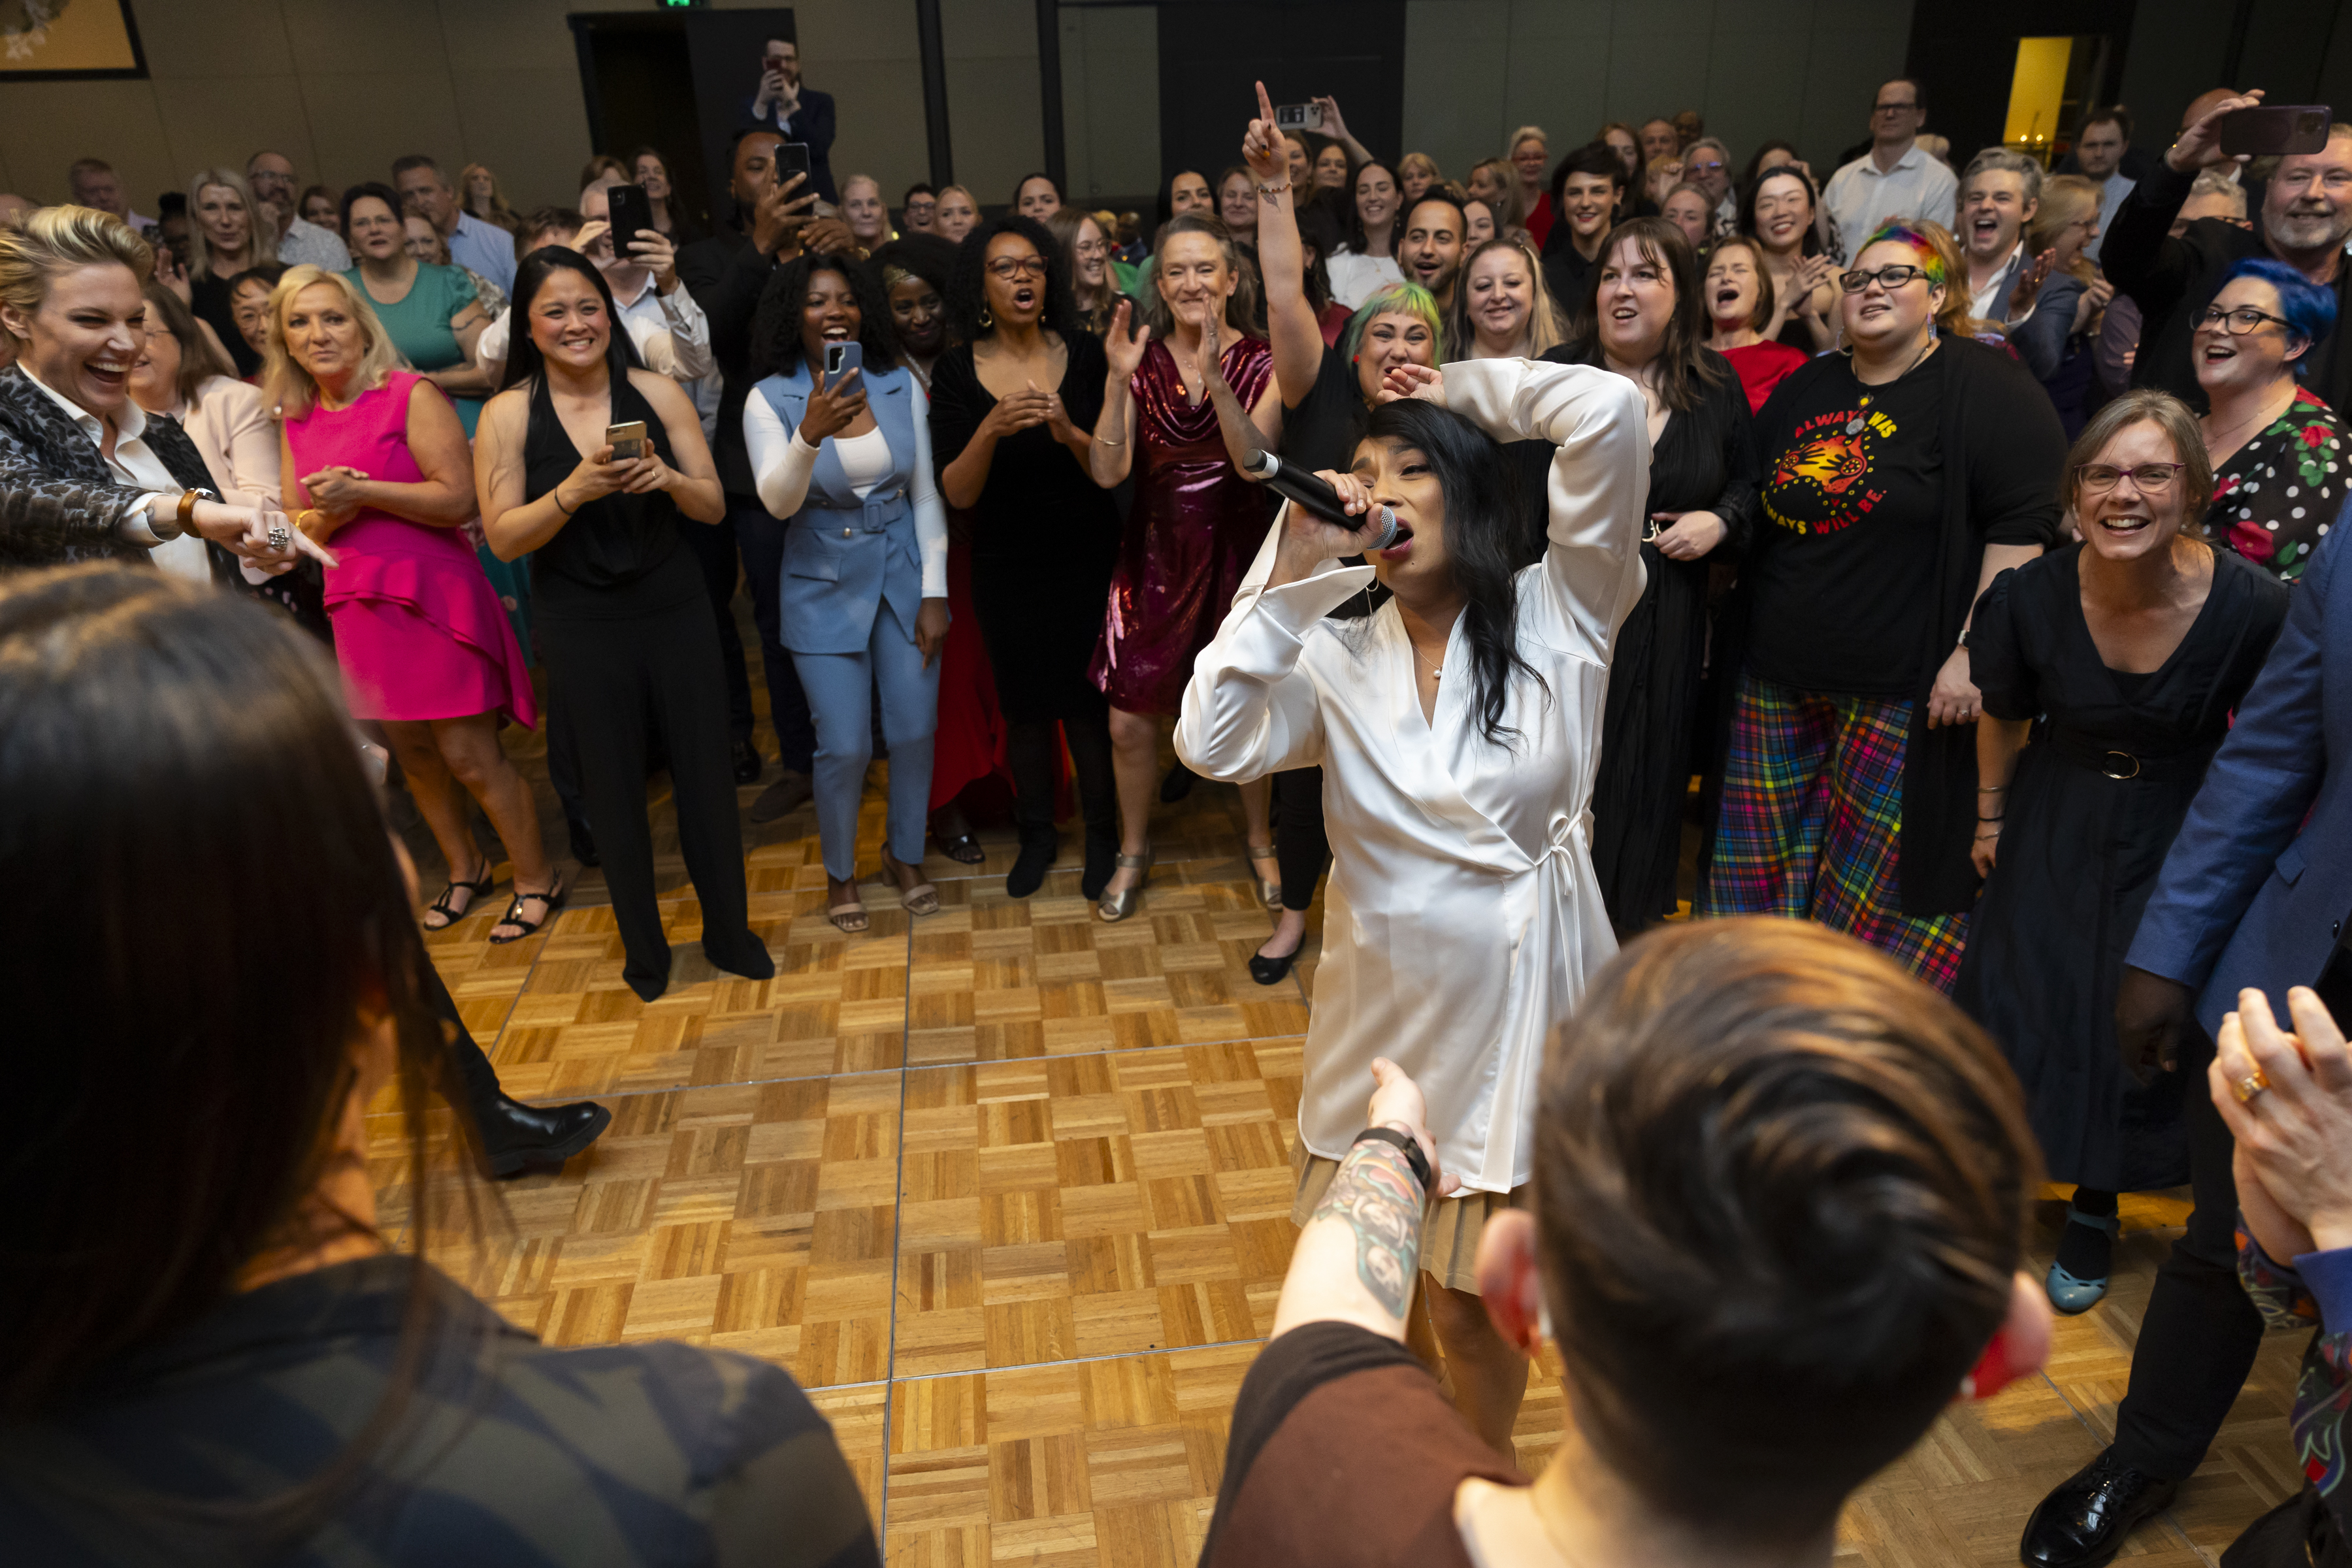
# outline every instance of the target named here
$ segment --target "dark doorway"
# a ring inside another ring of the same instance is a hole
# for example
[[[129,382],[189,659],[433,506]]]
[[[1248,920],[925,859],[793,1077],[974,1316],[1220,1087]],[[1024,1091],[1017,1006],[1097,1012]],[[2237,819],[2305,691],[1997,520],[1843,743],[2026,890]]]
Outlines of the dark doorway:
[[[1989,0],[1958,8],[1934,0],[1915,0],[1906,69],[1925,86],[1928,109],[1926,130],[1949,138],[1952,163],[1959,169],[1979,150],[2002,144],[2020,39],[2073,36],[2077,42],[2068,62],[2065,118],[2049,131],[2053,140],[2044,145],[2053,157],[2063,154],[2086,107],[2117,100],[2133,18],[2134,0]]]
[[[1352,135],[1378,153],[1401,147],[1405,0],[1304,0],[1291,5],[1265,0],[1202,0],[1196,4],[1160,5],[1158,18],[1162,199],[1166,176],[1192,168],[1213,181],[1219,171],[1240,161],[1241,136],[1254,111],[1254,83],[1263,79],[1275,104],[1303,102],[1315,94],[1330,94],[1341,103]]]
[[[638,146],[656,147],[667,163],[679,196],[706,231],[730,217],[730,151],[736,115],[757,84],[761,47],[769,37],[797,42],[791,8],[747,10],[572,14],[568,19],[575,37],[593,143],[597,151],[625,159]]]

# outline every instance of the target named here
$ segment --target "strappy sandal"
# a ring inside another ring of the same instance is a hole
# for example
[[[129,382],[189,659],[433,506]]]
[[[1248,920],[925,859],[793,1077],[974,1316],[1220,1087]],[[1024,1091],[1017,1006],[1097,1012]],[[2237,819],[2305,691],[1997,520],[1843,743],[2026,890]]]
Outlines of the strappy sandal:
[[[856,890],[853,879],[851,897],[846,902],[829,906],[826,912],[828,921],[839,931],[845,934],[858,934],[866,931],[870,923],[867,912]]]
[[[493,934],[489,939],[492,945],[505,945],[524,940],[537,933],[562,906],[568,889],[560,876],[553,886],[543,892],[517,891],[505,913],[496,924],[521,927],[516,935],[502,937]],[[546,904],[545,911],[538,921],[523,919],[522,909],[526,900],[536,900]]]
[[[1268,910],[1278,912],[1282,902],[1282,888],[1279,877],[1270,879],[1255,873],[1257,864],[1267,861],[1275,862],[1279,872],[1279,858],[1274,845],[1246,845],[1247,857],[1253,867],[1253,874],[1261,900]]]
[[[974,836],[968,832],[941,841],[940,851],[946,857],[961,864],[978,865],[984,861],[986,853]]]
[[[921,881],[912,888],[901,889],[902,907],[909,913],[918,917],[924,917],[939,913],[940,903],[935,885],[928,881]],[[897,873],[912,869],[900,861],[885,847],[880,853],[885,872],[896,879]]]
[[[425,931],[437,931],[448,929],[473,910],[474,901],[488,895],[495,884],[494,867],[486,863],[483,876],[477,881],[450,880],[419,920]],[[451,900],[461,890],[468,895],[467,905],[462,910],[453,907]],[[436,924],[432,917],[436,914],[443,918]]]

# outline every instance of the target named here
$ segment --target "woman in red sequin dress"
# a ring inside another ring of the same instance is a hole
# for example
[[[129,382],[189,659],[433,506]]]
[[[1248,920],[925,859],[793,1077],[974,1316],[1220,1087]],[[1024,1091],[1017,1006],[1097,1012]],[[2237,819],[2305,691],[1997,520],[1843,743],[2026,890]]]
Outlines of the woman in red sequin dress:
[[[1196,655],[1213,637],[1270,525],[1273,510],[1267,493],[1235,470],[1220,435],[1217,414],[1198,368],[1205,324],[1223,323],[1213,335],[1223,377],[1273,449],[1280,436],[1281,410],[1267,342],[1247,333],[1257,310],[1252,276],[1239,267],[1229,231],[1214,217],[1186,213],[1162,229],[1143,331],[1129,338],[1129,306],[1119,305],[1106,343],[1109,365],[1104,407],[1094,434],[1092,477],[1107,489],[1135,474],[1134,497],[1108,595],[1104,629],[1087,673],[1108,698],[1121,818],[1122,852],[1096,911],[1103,921],[1123,920],[1135,910],[1150,863],[1149,813],[1159,775],[1156,752],[1162,718],[1178,714]],[[1269,845],[1266,784],[1242,786],[1250,845]]]

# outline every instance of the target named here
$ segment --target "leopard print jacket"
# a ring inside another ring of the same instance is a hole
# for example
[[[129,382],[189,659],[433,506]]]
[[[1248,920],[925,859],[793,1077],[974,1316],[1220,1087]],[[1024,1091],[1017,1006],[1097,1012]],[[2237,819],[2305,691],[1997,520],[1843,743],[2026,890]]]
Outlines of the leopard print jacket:
[[[95,560],[146,561],[149,550],[122,539],[120,529],[146,491],[121,483],[81,429],[16,366],[0,372],[0,571]],[[210,488],[213,482],[201,455],[184,429],[169,416],[149,415],[144,439],[170,474],[184,487]]]

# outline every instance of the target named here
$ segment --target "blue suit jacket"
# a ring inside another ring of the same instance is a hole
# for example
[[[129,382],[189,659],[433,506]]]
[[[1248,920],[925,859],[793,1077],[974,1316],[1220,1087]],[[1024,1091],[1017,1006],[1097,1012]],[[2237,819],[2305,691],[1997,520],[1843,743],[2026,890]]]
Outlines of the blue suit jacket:
[[[886,604],[911,641],[923,591],[921,553],[911,489],[916,451],[911,374],[902,366],[861,374],[870,411],[892,454],[893,471],[861,501],[849,484],[831,437],[820,445],[803,508],[793,517],[785,538],[780,600],[780,641],[796,653],[857,653],[867,649],[877,616]],[[806,359],[792,374],[769,376],[756,385],[788,431],[798,429],[813,386]]]
[[[736,132],[753,128],[774,129],[788,142],[806,144],[810,154],[810,184],[827,203],[836,203],[839,199],[829,161],[829,150],[835,138],[835,107],[832,95],[803,86],[799,92],[799,107],[789,118],[772,111],[764,118],[753,113],[758,93],[747,94],[739,110]]]
[[[2352,902],[2352,563],[2344,563],[2352,502],[2347,502],[2296,586],[2284,628],[2212,763],[2169,852],[2126,959],[2128,964],[2199,988],[2197,1016],[2210,1035],[2244,987],[2263,989],[2284,1017],[2285,989],[2319,979]]]

